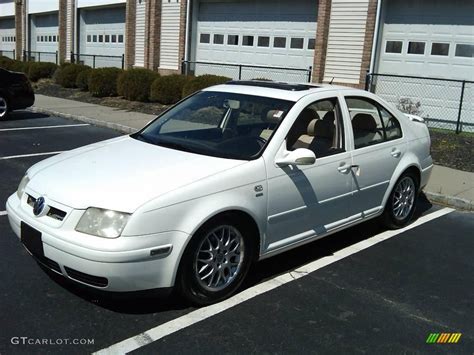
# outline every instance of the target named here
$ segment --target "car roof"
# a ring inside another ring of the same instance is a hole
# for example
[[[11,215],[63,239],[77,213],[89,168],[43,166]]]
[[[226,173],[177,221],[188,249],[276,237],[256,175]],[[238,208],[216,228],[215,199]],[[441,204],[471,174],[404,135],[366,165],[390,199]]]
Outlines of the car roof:
[[[205,91],[216,91],[251,95],[267,97],[297,102],[296,101],[309,94],[337,90],[355,90],[352,88],[341,86],[326,84],[298,83],[267,81],[256,80],[240,81],[233,80],[223,84],[210,87],[202,90]]]

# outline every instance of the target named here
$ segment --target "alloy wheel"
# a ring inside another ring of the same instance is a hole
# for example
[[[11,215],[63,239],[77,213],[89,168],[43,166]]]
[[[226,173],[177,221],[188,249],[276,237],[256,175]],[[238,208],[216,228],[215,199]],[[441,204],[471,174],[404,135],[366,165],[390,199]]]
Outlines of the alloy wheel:
[[[194,266],[196,279],[204,289],[212,292],[216,292],[224,289],[234,281],[241,271],[244,258],[244,240],[241,234],[235,227],[228,225],[222,225],[210,231],[204,238],[201,243],[195,256]]]
[[[392,208],[395,219],[399,220],[403,220],[409,216],[413,208],[415,199],[415,189],[416,191],[415,183],[411,177],[405,176],[398,184],[395,189],[393,197]]]
[[[0,119],[4,118],[7,114],[8,110],[8,106],[5,98],[4,98],[0,96]]]

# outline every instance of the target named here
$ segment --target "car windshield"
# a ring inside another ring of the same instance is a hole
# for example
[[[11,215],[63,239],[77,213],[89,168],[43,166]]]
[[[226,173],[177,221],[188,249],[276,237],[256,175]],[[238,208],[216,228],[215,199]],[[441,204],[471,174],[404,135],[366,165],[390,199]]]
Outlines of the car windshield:
[[[148,143],[194,153],[233,159],[250,160],[260,156],[274,132],[294,103],[290,101],[264,97],[223,92],[203,91],[190,97],[168,110],[143,130],[131,137]]]

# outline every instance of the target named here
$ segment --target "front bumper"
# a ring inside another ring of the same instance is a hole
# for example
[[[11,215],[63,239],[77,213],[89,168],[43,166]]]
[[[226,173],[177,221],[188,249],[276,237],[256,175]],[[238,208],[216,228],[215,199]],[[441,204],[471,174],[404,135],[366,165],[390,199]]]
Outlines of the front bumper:
[[[187,234],[177,231],[159,233],[151,235],[127,237],[123,236],[115,239],[100,238],[69,230],[63,226],[54,228],[43,223],[39,218],[35,217],[27,204],[19,199],[16,193],[9,197],[6,207],[11,228],[20,239],[21,237],[21,221],[41,232],[42,243],[45,258],[36,258],[44,265],[67,278],[86,285],[104,290],[118,292],[127,292],[169,287],[173,286],[181,254],[188,236]],[[67,216],[64,224],[67,224]]]

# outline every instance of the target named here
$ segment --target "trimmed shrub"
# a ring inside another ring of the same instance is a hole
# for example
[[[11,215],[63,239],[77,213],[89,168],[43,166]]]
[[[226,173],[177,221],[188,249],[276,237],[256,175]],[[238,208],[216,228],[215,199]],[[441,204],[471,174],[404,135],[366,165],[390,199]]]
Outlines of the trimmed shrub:
[[[77,75],[83,71],[91,68],[88,66],[77,64],[68,64],[66,65],[62,65],[55,74],[56,83],[66,88],[72,88],[76,87],[76,83]]]
[[[140,101],[144,102],[148,101],[150,92],[150,88],[155,79],[160,76],[159,74],[150,70],[144,69],[130,69],[122,73],[118,79],[117,84],[117,88],[118,94],[128,100],[135,101]]]
[[[233,79],[226,77],[222,76],[210,75],[203,75],[194,78],[190,80],[184,85],[183,92],[182,96],[185,97],[195,92],[211,86],[225,83]]]
[[[10,70],[10,68],[13,64],[15,62],[14,60],[4,56],[0,56],[0,68],[7,69],[5,70]]]
[[[94,69],[89,72],[88,81],[88,88],[91,94],[96,97],[102,97],[117,96],[117,80],[119,76],[123,71],[117,68],[101,68],[99,69]]]
[[[32,62],[34,63],[30,63],[28,70],[28,76],[31,81],[37,81],[40,79],[47,78],[51,78],[57,69],[57,65],[53,63],[41,62]]]
[[[76,87],[80,89],[82,90],[80,91],[88,91],[89,86],[88,84],[89,76],[93,69],[88,69],[83,71],[82,71],[77,75],[76,82]]]
[[[165,105],[173,104],[181,100],[182,96],[183,89],[187,81],[190,80],[190,77],[183,75],[174,74],[174,75],[161,76],[156,79],[153,83],[151,87],[150,94],[150,100],[158,102]]]

